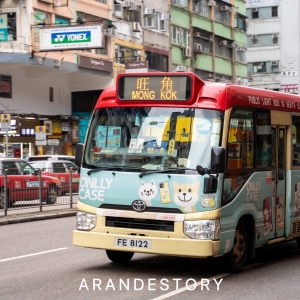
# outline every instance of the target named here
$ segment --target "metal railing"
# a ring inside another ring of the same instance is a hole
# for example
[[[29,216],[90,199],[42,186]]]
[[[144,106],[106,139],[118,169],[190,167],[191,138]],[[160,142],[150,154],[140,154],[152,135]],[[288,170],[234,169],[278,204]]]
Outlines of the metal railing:
[[[71,208],[77,203],[79,183],[79,174],[70,170],[63,170],[66,171],[61,173],[62,169],[55,170],[55,169],[48,172],[45,170],[35,169],[25,170],[15,169],[0,169],[0,216],[2,212],[6,216],[8,211],[23,209],[30,209],[35,208],[40,211],[43,211],[43,207],[66,205]]]

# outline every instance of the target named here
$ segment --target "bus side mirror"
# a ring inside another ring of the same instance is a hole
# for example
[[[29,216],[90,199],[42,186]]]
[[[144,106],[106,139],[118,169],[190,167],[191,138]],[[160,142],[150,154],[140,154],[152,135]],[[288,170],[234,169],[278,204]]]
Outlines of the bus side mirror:
[[[225,163],[226,159],[225,154],[225,149],[222,147],[218,147],[214,146],[216,147],[212,147],[211,152],[211,171],[214,173],[224,173],[225,169]]]
[[[76,148],[75,161],[75,165],[79,167],[81,166],[82,157],[83,153],[84,144],[80,143],[78,143],[77,145],[76,143]]]

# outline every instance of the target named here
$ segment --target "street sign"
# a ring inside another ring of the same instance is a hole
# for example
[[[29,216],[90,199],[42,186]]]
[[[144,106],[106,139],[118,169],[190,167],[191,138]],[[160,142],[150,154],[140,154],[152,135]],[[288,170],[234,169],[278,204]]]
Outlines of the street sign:
[[[48,139],[48,140],[47,144],[53,146],[58,146],[59,144],[59,140],[57,139]]]
[[[46,142],[46,126],[35,126],[36,135],[35,136],[36,141],[43,141],[45,140]]]
[[[1,129],[3,131],[7,131],[11,129],[11,118],[10,114],[2,114],[0,115]]]

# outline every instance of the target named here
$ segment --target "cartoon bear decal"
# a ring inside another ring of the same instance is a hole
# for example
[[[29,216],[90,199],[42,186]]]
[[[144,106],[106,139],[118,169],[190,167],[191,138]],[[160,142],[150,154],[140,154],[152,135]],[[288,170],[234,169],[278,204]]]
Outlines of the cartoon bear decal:
[[[157,195],[157,188],[153,180],[149,183],[145,183],[142,181],[138,191],[138,194],[141,200],[143,200],[146,204],[148,206],[152,206],[151,200]]]
[[[196,181],[195,183],[191,184],[186,183],[184,184],[180,184],[176,182],[173,182],[174,192],[174,201],[176,205],[180,206],[182,211],[185,212],[195,212],[195,206],[199,198],[199,194],[198,196],[200,185],[200,181]]]

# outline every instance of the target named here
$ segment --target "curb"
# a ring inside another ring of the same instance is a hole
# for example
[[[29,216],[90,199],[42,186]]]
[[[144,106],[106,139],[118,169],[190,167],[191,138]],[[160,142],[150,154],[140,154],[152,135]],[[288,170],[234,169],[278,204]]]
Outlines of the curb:
[[[77,209],[69,209],[71,210],[66,210],[52,211],[48,211],[18,215],[17,214],[8,216],[0,217],[0,226],[3,225],[13,224],[26,222],[43,220],[50,219],[58,218],[75,216],[77,211]]]

